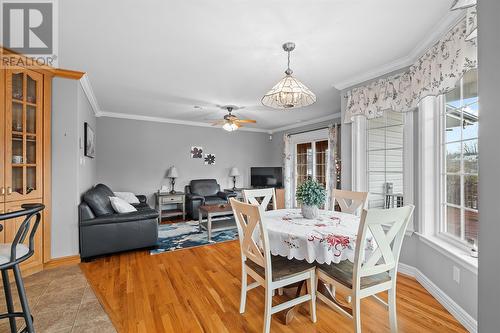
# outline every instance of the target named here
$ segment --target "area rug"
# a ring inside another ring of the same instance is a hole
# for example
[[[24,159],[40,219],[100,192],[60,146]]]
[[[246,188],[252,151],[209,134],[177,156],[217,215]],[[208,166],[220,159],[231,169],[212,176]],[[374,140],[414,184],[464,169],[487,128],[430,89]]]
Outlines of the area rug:
[[[158,248],[149,251],[151,255],[182,249],[223,242],[238,239],[238,233],[235,223],[233,229],[223,230],[216,231],[217,223],[223,221],[214,221],[211,240],[209,243],[208,238],[207,231],[203,229],[199,233],[198,226],[198,222],[192,221],[167,224],[163,224],[159,226],[158,235]],[[231,218],[224,221],[226,223],[235,219]]]

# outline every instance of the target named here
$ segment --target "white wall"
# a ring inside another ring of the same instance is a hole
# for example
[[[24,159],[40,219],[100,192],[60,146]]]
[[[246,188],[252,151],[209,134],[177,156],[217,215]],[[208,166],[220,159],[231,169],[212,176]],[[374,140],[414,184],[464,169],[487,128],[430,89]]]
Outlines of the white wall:
[[[57,258],[79,254],[78,216],[78,205],[80,201],[80,195],[95,182],[96,169],[95,161],[83,156],[83,133],[84,121],[89,122],[95,129],[95,119],[93,112],[81,87],[79,81],[58,78],[54,78],[53,83],[52,110],[52,212],[51,239],[51,258]]]
[[[499,199],[500,179],[498,175],[500,168],[499,132],[500,126],[499,100],[500,82],[500,1],[496,0],[478,0],[479,38],[478,42],[479,52],[479,95],[480,109],[479,144],[481,156],[479,160],[480,177],[479,182],[480,212],[479,257],[479,331],[486,333],[500,331],[500,244],[499,240],[500,230],[500,225],[499,221],[500,211]]]

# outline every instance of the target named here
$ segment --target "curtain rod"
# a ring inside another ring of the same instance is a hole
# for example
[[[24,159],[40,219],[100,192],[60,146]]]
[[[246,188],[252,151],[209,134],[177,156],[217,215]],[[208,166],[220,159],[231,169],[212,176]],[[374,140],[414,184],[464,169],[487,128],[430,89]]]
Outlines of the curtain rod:
[[[315,131],[325,129],[327,129],[331,126],[323,126],[325,127],[316,128],[293,133],[288,133],[287,136],[291,136],[305,133]],[[333,126],[342,126],[338,123],[334,123]]]

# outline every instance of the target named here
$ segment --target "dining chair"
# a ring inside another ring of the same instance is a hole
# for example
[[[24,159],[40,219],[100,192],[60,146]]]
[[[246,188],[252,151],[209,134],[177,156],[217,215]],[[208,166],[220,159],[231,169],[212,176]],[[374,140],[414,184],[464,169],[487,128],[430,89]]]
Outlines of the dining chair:
[[[260,286],[265,287],[265,308],[263,332],[266,333],[270,332],[271,315],[304,302],[310,302],[310,314],[312,322],[316,322],[316,302],[315,285],[316,281],[314,265],[309,264],[305,261],[292,260],[279,256],[272,256],[270,251],[268,234],[262,219],[263,209],[260,205],[244,203],[231,198],[230,202],[237,222],[240,244],[242,265],[242,278],[240,308],[240,313],[245,313],[246,297],[247,291]],[[302,281],[306,281],[308,293],[277,305],[272,306],[273,291],[279,288]],[[248,285],[246,280],[248,275],[256,281]]]
[[[345,260],[337,264],[325,264],[317,265],[317,279],[328,285],[333,285],[340,290],[346,291],[349,296],[351,305],[336,298],[334,288],[328,297],[317,291],[317,297],[354,321],[354,332],[361,333],[360,300],[366,297],[372,296],[386,307],[389,311],[390,328],[392,333],[397,332],[396,300],[396,286],[397,270],[401,248],[407,226],[414,209],[414,205],[408,205],[403,207],[390,209],[364,209],[362,213],[355,246],[354,264],[347,260]],[[367,236],[371,235],[372,244],[376,246],[372,253],[366,259],[365,254]],[[375,294],[388,290],[388,302],[384,301]]]
[[[245,202],[252,204],[256,204],[262,207],[264,211],[268,210],[269,203],[270,203],[272,199],[272,209],[275,210],[277,209],[277,204],[275,190],[274,188],[264,188],[266,189],[261,189],[243,190],[243,194]],[[257,199],[261,199],[261,202],[257,201]]]
[[[335,205],[335,201],[337,201],[340,207],[341,211],[345,213],[354,214],[361,208],[361,209],[365,208],[366,203],[368,195],[368,192],[358,192],[343,190],[334,189],[333,192],[334,203],[331,209],[334,210]]]

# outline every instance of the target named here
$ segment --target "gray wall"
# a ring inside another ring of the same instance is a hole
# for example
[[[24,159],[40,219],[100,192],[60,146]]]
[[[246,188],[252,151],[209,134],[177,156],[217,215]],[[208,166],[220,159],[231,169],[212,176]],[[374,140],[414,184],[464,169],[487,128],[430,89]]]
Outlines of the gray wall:
[[[479,243],[480,247],[479,258],[479,331],[486,333],[500,331],[500,274],[499,245],[500,225],[499,221],[500,211],[499,199],[500,179],[498,175],[500,168],[500,154],[498,146],[499,141],[500,115],[498,108],[498,97],[500,89],[500,0],[480,0],[478,5],[479,31],[479,98],[481,110],[481,117],[479,131],[479,141],[481,156],[479,163],[480,174],[479,195],[481,199],[480,206],[480,228]]]
[[[96,172],[95,161],[83,156],[83,125],[85,120],[95,127],[95,116],[78,81],[55,78],[53,82],[52,111],[52,199],[51,258],[57,258],[79,254],[78,219],[78,212],[77,207],[82,193],[95,182]]]
[[[238,167],[241,175],[237,180],[237,187],[248,186],[250,181],[249,171],[251,166],[281,166],[280,160],[273,164],[272,154],[282,154],[271,150],[272,143],[269,139],[269,134],[256,132],[238,131],[230,133],[219,128],[201,127],[102,117],[97,119],[97,154],[99,162],[97,168],[97,175],[98,181],[108,184],[114,191],[131,191],[138,194],[146,194],[149,198],[164,184],[169,186],[169,180],[165,176],[168,168],[173,165],[177,167],[180,176],[176,182],[176,190],[183,190],[185,185],[192,179],[207,178],[213,178],[217,179],[222,188],[232,188],[232,179],[228,175],[231,167]],[[203,164],[203,159],[192,159],[190,155],[191,146],[202,146],[205,153],[212,153],[216,155],[216,164],[211,166]]]

